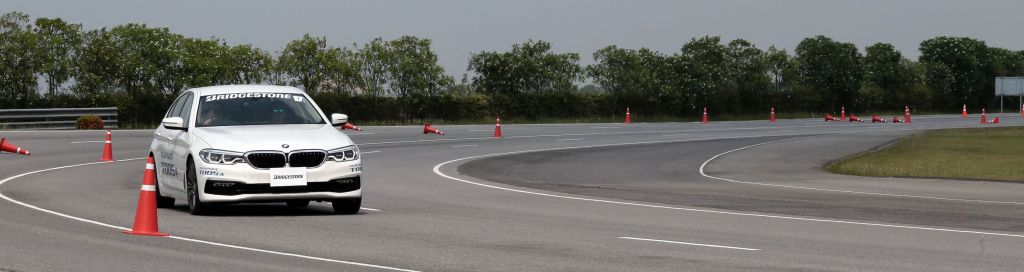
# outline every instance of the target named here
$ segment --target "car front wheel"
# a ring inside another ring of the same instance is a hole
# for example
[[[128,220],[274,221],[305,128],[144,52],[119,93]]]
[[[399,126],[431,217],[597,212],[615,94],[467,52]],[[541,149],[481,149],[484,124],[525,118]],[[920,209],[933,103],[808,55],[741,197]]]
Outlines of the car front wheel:
[[[189,157],[186,174],[186,186],[188,205],[190,214],[199,215],[206,213],[208,210],[208,205],[202,202],[199,196],[199,190],[197,184],[196,172],[193,161]]]
[[[286,202],[287,206],[291,208],[304,208],[308,206],[310,202],[309,200],[290,200]]]
[[[357,198],[347,199],[341,199],[332,201],[332,205],[335,213],[338,214],[356,214],[360,210],[361,204],[361,197]]]

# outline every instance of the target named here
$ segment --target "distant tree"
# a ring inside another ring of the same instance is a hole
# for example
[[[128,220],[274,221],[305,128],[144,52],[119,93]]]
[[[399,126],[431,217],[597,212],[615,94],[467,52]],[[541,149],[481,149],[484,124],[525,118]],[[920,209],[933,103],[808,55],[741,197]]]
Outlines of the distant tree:
[[[768,63],[765,52],[746,40],[737,39],[728,43],[727,47],[729,59],[728,60],[730,73],[729,78],[729,89],[735,90],[739,103],[732,106],[734,112],[763,112],[770,107],[767,103],[771,95],[770,91],[771,79],[768,73]]]
[[[472,54],[470,58],[468,70],[474,74],[472,81],[475,87],[483,94],[514,96],[521,94],[537,94],[546,92],[565,91],[573,89],[575,81],[579,80],[583,72],[579,63],[579,55],[575,53],[564,53],[560,54],[551,52],[551,46],[548,42],[531,40],[524,43],[514,45],[511,51],[502,53],[486,51]]]
[[[376,38],[363,46],[358,52],[357,57],[360,77],[362,81],[362,90],[372,97],[379,97],[388,93],[388,82],[390,82],[389,66],[393,61],[394,57],[391,53],[386,42],[381,38]]]
[[[249,45],[237,45],[231,47],[228,51],[229,72],[230,82],[244,84],[251,84],[262,83],[269,80],[269,75],[273,65],[273,60],[269,53]]]
[[[620,96],[628,92],[636,92],[640,89],[638,86],[643,79],[644,68],[638,54],[635,50],[620,48],[614,45],[610,45],[593,53],[594,64],[587,66],[585,70],[587,75],[602,89],[614,96]]]
[[[436,55],[431,48],[431,40],[409,36],[404,36],[388,42],[387,45],[393,57],[388,67],[390,89],[396,96],[423,95],[429,96],[440,94],[442,90],[454,84],[454,79],[446,74],[443,67],[438,64]]]
[[[83,44],[81,49],[75,60],[76,70],[76,83],[73,88],[79,95],[85,95],[94,96],[117,87],[117,68],[115,61],[118,49],[114,47],[112,37],[107,29],[98,29],[88,31],[83,34]]]
[[[5,97],[0,105],[8,104],[10,106],[25,106],[28,102],[28,98],[34,96],[37,85],[36,73],[40,70],[37,53],[38,39],[29,23],[28,15],[18,12],[11,12],[0,15],[0,96]]]
[[[288,78],[288,82],[294,86],[302,87],[307,92],[313,94],[317,93],[322,85],[328,78],[331,70],[339,59],[340,50],[336,48],[329,48],[324,37],[313,37],[306,33],[303,37],[292,41],[287,44],[278,59],[277,64],[277,68]]]
[[[35,32],[38,39],[37,57],[40,64],[40,74],[46,79],[48,92],[51,96],[59,93],[62,85],[74,76],[75,60],[82,44],[81,24],[70,24],[59,18],[38,18],[35,22]]]
[[[358,52],[343,47],[337,49],[336,59],[333,63],[333,65],[329,67],[327,79],[322,88],[336,93],[352,94],[363,89],[363,81],[360,72],[360,61]]]
[[[983,41],[962,37],[949,37],[942,36],[923,41],[920,45],[920,62],[926,63],[929,84],[937,93],[940,108],[956,108],[963,103],[973,108],[987,104],[993,96],[991,88],[987,90],[986,86],[992,86],[994,79],[994,73],[988,71],[991,60],[990,51]]]
[[[852,105],[861,86],[862,75],[861,56],[856,46],[851,43],[836,42],[826,36],[818,36],[810,38],[806,38],[799,43],[795,51],[802,83],[813,92],[818,92],[823,104],[818,105],[818,110],[832,111],[845,104],[849,108],[857,105]]]
[[[729,59],[727,46],[720,44],[720,37],[705,36],[700,38],[694,38],[683,46],[680,53],[674,56],[673,71],[678,82],[672,85],[678,87],[677,92],[682,93],[689,105],[689,109],[693,112],[699,111],[705,106],[710,106],[711,100],[728,84],[730,72],[728,64]]]
[[[80,77],[93,87],[100,88],[111,85],[118,86],[134,98],[142,93],[156,93],[174,95],[183,88],[181,55],[184,37],[172,33],[166,28],[151,28],[141,24],[127,24],[114,27],[108,31],[104,29],[92,31],[86,34],[86,44],[79,59]]]
[[[773,96],[780,97],[787,89],[787,84],[791,85],[798,82],[798,76],[796,72],[794,61],[785,49],[781,49],[771,46],[764,54],[764,60],[766,68],[766,72],[770,82],[770,87],[773,92]]]
[[[235,78],[232,74],[232,64],[229,60],[229,47],[220,40],[214,39],[207,40],[188,38],[183,40],[183,49],[181,53],[181,59],[183,68],[181,73],[183,85],[187,87],[197,87],[235,83]]]
[[[867,102],[867,107],[875,109],[894,109],[912,102],[909,93],[914,86],[912,63],[901,55],[890,43],[877,43],[867,47],[863,64],[864,68],[864,90],[861,101]]]

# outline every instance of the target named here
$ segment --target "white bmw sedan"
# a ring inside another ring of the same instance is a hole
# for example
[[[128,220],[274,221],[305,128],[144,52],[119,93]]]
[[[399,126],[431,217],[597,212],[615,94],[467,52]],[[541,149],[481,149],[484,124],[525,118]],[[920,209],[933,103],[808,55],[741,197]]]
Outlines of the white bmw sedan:
[[[149,154],[156,160],[158,207],[172,207],[176,198],[186,200],[191,214],[203,214],[211,204],[250,202],[285,202],[288,206],[300,208],[308,205],[310,201],[330,201],[337,214],[353,214],[359,211],[361,203],[361,162],[359,150],[349,137],[333,126],[347,123],[347,115],[333,113],[329,120],[314,102],[302,91],[293,87],[250,85],[233,85],[197,88],[184,91],[175,101],[165,115],[161,125],[155,131]]]

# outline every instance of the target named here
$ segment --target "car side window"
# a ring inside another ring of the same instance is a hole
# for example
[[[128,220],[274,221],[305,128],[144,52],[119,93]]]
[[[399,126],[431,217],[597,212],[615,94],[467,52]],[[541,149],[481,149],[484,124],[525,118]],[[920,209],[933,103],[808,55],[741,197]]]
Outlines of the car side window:
[[[182,104],[182,97],[178,97],[172,104],[168,109],[167,113],[165,114],[164,118],[168,118],[170,117],[177,116],[178,112],[180,112],[180,110],[177,112],[174,111],[179,108],[181,102]]]
[[[184,100],[183,107],[178,116],[183,119],[183,123],[185,127],[189,127],[189,124],[191,109],[193,103],[192,94],[188,93],[182,97]]]
[[[171,112],[171,116],[169,116],[173,118],[177,117],[181,117],[181,106],[183,106],[185,102],[185,96],[187,95],[181,95],[183,96],[178,96],[178,100],[174,101],[174,105],[172,105]]]

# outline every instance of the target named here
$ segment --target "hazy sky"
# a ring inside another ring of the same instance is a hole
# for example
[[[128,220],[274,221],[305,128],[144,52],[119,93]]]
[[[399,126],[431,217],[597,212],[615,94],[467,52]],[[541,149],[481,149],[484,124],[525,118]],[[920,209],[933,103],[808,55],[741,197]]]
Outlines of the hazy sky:
[[[775,1],[763,0],[727,1],[557,1],[517,0],[495,1],[472,0],[452,1],[252,1],[185,1],[91,0],[85,1],[1,0],[0,12],[21,11],[33,17],[58,17],[83,24],[89,29],[133,22],[170,28],[174,32],[193,37],[222,37],[232,44],[248,43],[272,52],[278,51],[289,41],[306,33],[326,37],[330,45],[351,47],[353,43],[363,44],[376,37],[390,39],[405,35],[413,35],[432,39],[441,64],[458,79],[465,71],[468,56],[473,52],[510,50],[512,44],[532,39],[541,39],[552,43],[557,52],[580,52],[583,64],[591,63],[594,50],[613,44],[628,48],[648,47],[668,54],[676,52],[689,39],[706,35],[722,36],[725,41],[743,37],[763,49],[771,45],[792,50],[802,38],[822,34],[840,41],[855,43],[860,49],[875,42],[891,42],[908,57],[916,59],[920,41],[939,35],[968,36],[986,41],[988,45],[1024,51],[1024,1],[898,1],[859,0],[855,1],[805,0]]]

